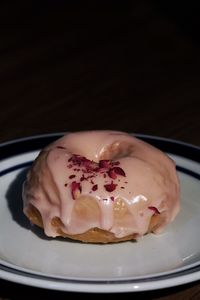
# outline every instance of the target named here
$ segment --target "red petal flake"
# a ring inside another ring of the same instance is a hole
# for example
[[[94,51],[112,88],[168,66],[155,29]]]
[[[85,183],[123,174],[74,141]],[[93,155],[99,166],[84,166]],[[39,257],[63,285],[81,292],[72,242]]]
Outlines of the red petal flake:
[[[80,179],[80,181],[82,181],[86,180],[85,176],[83,175],[85,174],[83,174]]]
[[[92,187],[92,191],[96,191],[98,189],[98,185],[96,184]]]
[[[126,177],[126,175],[123,169],[119,167],[114,167],[112,168],[108,171],[108,173],[109,177],[113,179],[116,179],[117,178],[117,174],[118,175]]]
[[[91,164],[93,162],[91,161],[85,157],[80,155],[74,154],[73,154],[71,158],[68,160],[70,162],[71,161],[75,164],[73,165],[78,165],[78,166],[82,165],[86,166]]]
[[[112,171],[113,170],[117,175],[120,175],[126,177],[126,175],[123,169],[119,167],[113,167]]]
[[[87,173],[91,173],[93,172],[96,167],[97,169],[98,164],[91,160],[90,160],[83,156],[75,154],[73,154],[67,161],[74,165],[72,166],[76,166],[80,167],[73,170],[78,171],[82,170],[82,172]],[[81,170],[80,168],[81,167]]]
[[[155,214],[160,214],[159,210],[154,206],[149,206],[148,209],[152,210],[154,213]]]
[[[99,163],[99,167],[102,168],[110,168],[110,160],[100,160]]]
[[[106,190],[106,191],[111,192],[115,190],[117,185],[118,184],[115,184],[112,182],[109,184],[104,185],[104,186]]]
[[[115,173],[114,169],[110,169],[108,172],[109,177],[113,179],[116,179],[117,178],[117,174]]]
[[[71,190],[72,198],[75,200],[80,194],[81,190],[81,186],[79,182],[73,181],[71,184]]]

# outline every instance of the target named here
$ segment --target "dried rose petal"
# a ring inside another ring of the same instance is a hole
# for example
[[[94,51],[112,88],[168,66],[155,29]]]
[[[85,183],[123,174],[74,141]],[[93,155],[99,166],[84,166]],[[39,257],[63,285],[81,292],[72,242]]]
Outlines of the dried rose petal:
[[[71,189],[72,197],[74,200],[80,195],[81,191],[81,184],[79,182],[73,181],[71,184]]]
[[[100,160],[99,163],[99,167],[102,168],[110,168],[110,160]]]
[[[91,164],[92,161],[88,160],[86,157],[75,154],[71,155],[73,156],[67,161],[71,161],[75,164],[73,165],[78,165],[78,166],[82,165],[86,165],[84,166]]]
[[[98,189],[98,185],[96,183],[92,188],[93,191],[96,191]]]
[[[85,176],[83,175],[85,174],[83,174],[80,179],[80,181],[82,181],[86,180]]]
[[[72,161],[75,165],[79,165],[80,166],[82,162],[83,159],[82,156],[76,155],[74,154],[71,159]]]
[[[110,169],[108,172],[109,177],[113,179],[116,179],[117,177],[117,175],[113,169]]]
[[[114,201],[114,197],[112,196],[110,197],[111,201]]]
[[[115,190],[117,185],[118,184],[114,184],[113,181],[109,184],[104,185],[104,186],[106,190],[106,191],[111,192]]]
[[[66,149],[66,148],[62,146],[58,146],[55,148],[62,149]]]
[[[98,167],[99,168],[97,163],[91,160],[90,160],[83,156],[75,154],[73,154],[67,161],[74,165],[72,166],[77,166],[80,168],[74,168],[75,171],[80,171],[80,170],[85,173],[91,173],[96,171],[94,170]]]
[[[123,169],[119,167],[113,167],[113,169],[112,169],[116,174],[126,177],[126,175]]]
[[[160,214],[159,210],[154,206],[149,206],[148,208],[154,212],[156,214]]]

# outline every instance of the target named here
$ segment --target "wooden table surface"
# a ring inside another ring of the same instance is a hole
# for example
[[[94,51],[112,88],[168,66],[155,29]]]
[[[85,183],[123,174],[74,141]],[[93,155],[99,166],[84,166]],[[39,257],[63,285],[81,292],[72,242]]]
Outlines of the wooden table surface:
[[[95,4],[75,1],[72,5],[65,1],[41,1],[40,5],[36,2],[23,1],[12,3],[3,0],[0,5],[0,105],[0,142],[6,141],[21,137],[44,133],[98,129],[113,129],[159,136],[175,139],[200,146],[200,124],[199,120],[200,80],[199,30],[198,12],[191,1],[191,7],[176,8],[172,1],[166,1],[160,6],[157,1],[141,0],[143,1],[127,1],[123,3]],[[0,299],[9,299],[39,297],[63,299],[74,294],[24,286],[0,280]],[[162,300],[193,299],[200,299],[200,282],[195,282],[190,284],[168,289],[136,294],[128,293],[125,297],[137,299],[158,299]],[[95,297],[91,294],[87,297]]]

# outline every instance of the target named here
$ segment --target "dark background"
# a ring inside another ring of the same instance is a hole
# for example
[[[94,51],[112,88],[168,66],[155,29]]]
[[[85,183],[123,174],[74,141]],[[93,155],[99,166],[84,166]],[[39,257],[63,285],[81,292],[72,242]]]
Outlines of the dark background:
[[[134,1],[109,1],[105,2],[71,1],[50,1],[0,1],[0,142],[20,137],[50,132],[98,129],[114,129],[173,138],[200,146],[199,104],[200,100],[200,22],[198,5],[193,1],[152,1],[148,0]],[[148,292],[148,299],[200,299],[200,283],[196,282],[182,287],[152,292]],[[10,298],[13,292],[21,298],[35,294],[39,297],[65,297],[70,294],[42,290],[9,283],[2,280],[0,284],[0,297]],[[147,294],[141,293],[134,297],[147,299]],[[132,293],[125,297],[133,297]]]
[[[3,1],[0,5],[1,34],[0,45],[0,96],[1,102],[0,125],[1,129],[0,136],[1,140],[41,133],[61,131],[72,131],[90,129],[116,129],[134,132],[166,136],[200,144],[199,129],[199,108],[200,85],[199,69],[200,65],[199,46],[199,25],[198,10],[190,0],[190,5],[172,1],[143,1],[125,1],[119,4],[112,1],[108,3],[100,2],[98,4],[75,1],[71,4],[66,1],[25,1],[15,2]]]

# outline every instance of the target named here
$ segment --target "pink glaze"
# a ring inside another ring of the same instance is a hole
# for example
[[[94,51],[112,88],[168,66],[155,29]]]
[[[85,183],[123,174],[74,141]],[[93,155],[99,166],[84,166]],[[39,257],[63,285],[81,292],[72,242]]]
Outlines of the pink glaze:
[[[68,134],[46,147],[41,153],[35,162],[27,177],[23,190],[24,208],[25,213],[30,203],[37,208],[41,214],[43,221],[45,233],[49,236],[54,237],[58,235],[50,222],[55,217],[59,217],[63,224],[63,232],[70,234],[79,234],[96,227],[110,231],[119,238],[132,234],[143,235],[147,232],[153,215],[157,213],[158,221],[152,230],[156,233],[162,231],[164,227],[174,219],[179,210],[179,183],[174,163],[167,155],[150,145],[126,133],[113,131],[87,131]],[[78,201],[84,201],[89,197],[95,201],[99,210],[93,216],[92,212],[87,218],[78,218],[74,208]],[[128,212],[121,222],[117,222],[114,217],[114,206],[119,199],[123,200]],[[88,159],[78,165],[75,154]],[[106,185],[111,185],[111,189],[107,189]],[[88,170],[87,163],[90,166]]]

